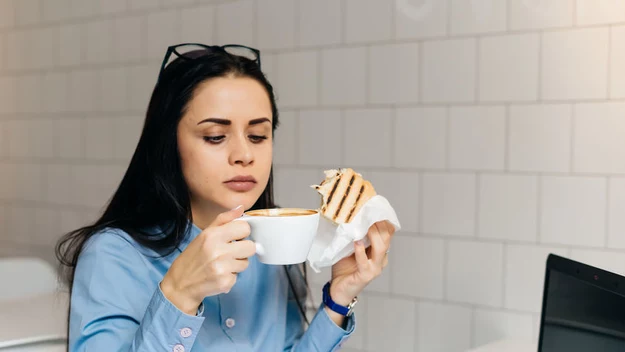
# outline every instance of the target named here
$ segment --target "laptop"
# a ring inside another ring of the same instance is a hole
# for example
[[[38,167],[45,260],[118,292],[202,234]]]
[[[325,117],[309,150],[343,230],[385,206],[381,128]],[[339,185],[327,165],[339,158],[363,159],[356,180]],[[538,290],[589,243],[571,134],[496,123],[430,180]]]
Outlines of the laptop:
[[[586,352],[595,351],[608,352],[625,351],[625,277],[582,263],[552,254],[549,254],[547,262],[544,286],[538,346],[538,352]]]

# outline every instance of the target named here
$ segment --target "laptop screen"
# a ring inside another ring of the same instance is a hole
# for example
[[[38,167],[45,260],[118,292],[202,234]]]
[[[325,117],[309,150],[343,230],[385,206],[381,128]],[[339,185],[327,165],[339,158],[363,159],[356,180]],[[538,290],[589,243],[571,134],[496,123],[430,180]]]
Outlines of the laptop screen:
[[[597,351],[608,352],[625,351],[625,296],[622,291],[625,286],[622,277],[605,271],[560,257],[555,262],[551,256],[548,262],[544,289],[539,348],[539,352],[582,352]]]

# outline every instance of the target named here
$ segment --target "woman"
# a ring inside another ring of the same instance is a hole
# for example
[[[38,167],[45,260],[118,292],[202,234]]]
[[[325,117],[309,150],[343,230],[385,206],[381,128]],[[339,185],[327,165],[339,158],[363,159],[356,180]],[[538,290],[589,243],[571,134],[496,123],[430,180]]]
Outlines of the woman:
[[[306,284],[300,269],[260,264],[256,258],[254,243],[247,239],[251,229],[246,222],[232,221],[246,210],[273,207],[272,164],[273,135],[279,121],[273,89],[260,70],[260,54],[256,49],[235,45],[219,47],[194,44],[182,44],[168,49],[150,101],[142,134],[126,173],[103,214],[94,224],[69,233],[57,244],[57,255],[65,267],[71,294],[69,321],[69,351],[335,351],[354,330],[354,316],[345,311],[365,286],[379,274],[388,261],[386,254],[393,232],[392,224],[376,223],[368,233],[372,245],[366,250],[361,243],[355,244],[355,253],[332,266],[332,280],[326,287],[326,299],[306,329],[302,296],[296,288]]]

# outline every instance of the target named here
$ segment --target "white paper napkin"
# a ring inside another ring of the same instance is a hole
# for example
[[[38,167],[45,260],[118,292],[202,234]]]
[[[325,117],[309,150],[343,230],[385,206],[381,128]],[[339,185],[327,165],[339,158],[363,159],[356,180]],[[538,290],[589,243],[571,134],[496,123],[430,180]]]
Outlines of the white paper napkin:
[[[387,220],[395,227],[395,232],[401,229],[399,221],[394,210],[386,198],[380,195],[376,195],[365,203],[355,216],[349,223],[337,225],[324,217],[320,216],[319,226],[307,259],[310,266],[315,272],[319,273],[321,268],[331,266],[343,258],[350,255],[354,252],[353,242],[363,239],[365,246],[369,246],[369,240],[367,234],[369,228],[376,222]]]

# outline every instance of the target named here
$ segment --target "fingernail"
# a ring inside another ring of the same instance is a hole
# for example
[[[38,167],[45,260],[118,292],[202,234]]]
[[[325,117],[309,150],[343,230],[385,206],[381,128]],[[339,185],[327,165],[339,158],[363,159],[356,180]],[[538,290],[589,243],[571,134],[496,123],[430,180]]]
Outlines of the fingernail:
[[[361,246],[363,245],[363,241],[362,240],[358,240],[357,242],[356,240],[356,245]]]
[[[232,211],[237,210],[242,207],[242,205],[238,205],[238,206],[230,210]]]

